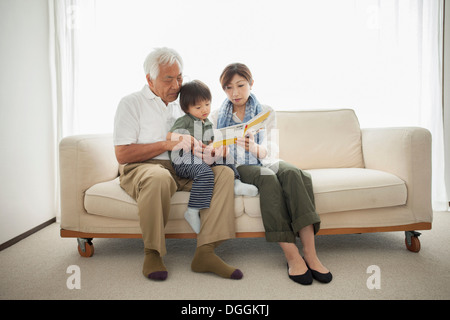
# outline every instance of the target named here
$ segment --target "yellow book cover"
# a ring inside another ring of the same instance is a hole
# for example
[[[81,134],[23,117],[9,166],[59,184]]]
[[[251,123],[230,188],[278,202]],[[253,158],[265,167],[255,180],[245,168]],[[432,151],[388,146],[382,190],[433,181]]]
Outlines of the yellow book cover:
[[[245,123],[240,124],[220,129],[216,129],[214,133],[214,138],[213,147],[216,148],[220,146],[235,144],[238,137],[243,137],[249,132],[256,132],[263,128],[271,112],[270,110],[268,111],[260,113]]]

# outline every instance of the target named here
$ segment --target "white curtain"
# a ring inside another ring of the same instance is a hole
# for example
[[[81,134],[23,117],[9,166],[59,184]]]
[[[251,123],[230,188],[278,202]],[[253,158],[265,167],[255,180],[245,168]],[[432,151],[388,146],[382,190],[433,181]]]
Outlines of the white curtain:
[[[419,108],[420,112],[420,121],[419,125],[430,130],[432,134],[432,197],[434,210],[443,211],[449,209],[449,200],[447,196],[445,181],[445,164],[443,103],[442,99],[443,95],[443,16],[443,1],[433,1],[429,3],[425,0],[422,3],[423,14],[422,15],[422,32],[418,31],[421,37],[420,56],[419,64],[420,92]]]
[[[75,7],[76,0],[59,1],[57,0],[48,0],[49,16],[49,55],[51,72],[52,90],[52,103],[54,131],[54,135],[56,138],[55,144],[56,150],[60,140],[64,137],[74,134],[73,123],[74,123],[75,97],[76,92],[75,83],[75,72],[76,68],[74,56],[77,50],[75,46],[75,37],[74,30],[68,19],[68,13],[70,9]],[[56,219],[59,224],[61,216],[60,209],[60,180],[59,169],[56,172],[56,182],[57,186],[56,191],[57,207]],[[59,152],[56,152],[56,163],[59,163]]]
[[[54,47],[56,100],[60,137],[72,134],[112,132],[113,117],[119,100],[125,95],[140,89],[146,83],[142,65],[146,55],[155,47],[166,46],[175,48],[183,57],[185,64],[184,74],[189,79],[200,79],[210,86],[213,96],[213,107],[219,107],[225,96],[218,81],[221,71],[229,62],[245,62],[251,69],[255,79],[253,90],[260,100],[276,109],[352,108],[356,111],[362,127],[403,126],[420,126],[429,129],[433,136],[433,209],[448,210],[448,202],[445,191],[442,104],[442,60],[443,0],[230,0],[226,1],[196,0],[151,1],[147,0],[49,0],[53,9],[52,15]]]

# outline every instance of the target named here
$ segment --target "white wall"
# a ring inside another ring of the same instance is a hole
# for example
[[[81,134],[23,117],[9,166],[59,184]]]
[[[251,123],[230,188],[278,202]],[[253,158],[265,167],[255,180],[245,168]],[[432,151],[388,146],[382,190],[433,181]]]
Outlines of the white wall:
[[[51,93],[48,48],[48,0],[0,0],[0,153],[0,244],[5,242],[55,217],[55,167],[52,122]]]

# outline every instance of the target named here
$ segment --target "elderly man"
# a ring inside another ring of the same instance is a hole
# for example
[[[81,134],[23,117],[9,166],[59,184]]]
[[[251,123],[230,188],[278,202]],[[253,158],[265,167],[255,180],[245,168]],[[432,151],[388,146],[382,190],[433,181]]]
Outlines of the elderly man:
[[[168,273],[162,258],[166,254],[165,237],[165,226],[168,220],[171,196],[178,190],[189,191],[192,184],[189,180],[177,177],[173,169],[168,154],[168,150],[178,150],[182,148],[191,148],[193,142],[186,139],[179,141],[166,140],[167,133],[177,118],[183,114],[178,103],[176,102],[182,81],[183,62],[178,53],[170,48],[158,48],[149,54],[144,63],[147,85],[140,91],[131,94],[121,99],[116,112],[114,127],[114,141],[116,157],[120,164],[125,164],[123,172],[120,177],[120,186],[137,201],[140,222],[145,250],[143,273],[145,277],[155,280],[166,280]],[[190,268],[196,272],[211,272],[225,278],[239,279],[243,276],[240,270],[228,265],[214,253],[214,249],[222,242],[235,236],[234,217],[234,172],[226,166],[213,167],[215,178],[215,185],[210,208],[200,210],[201,228],[197,238],[197,248]]]

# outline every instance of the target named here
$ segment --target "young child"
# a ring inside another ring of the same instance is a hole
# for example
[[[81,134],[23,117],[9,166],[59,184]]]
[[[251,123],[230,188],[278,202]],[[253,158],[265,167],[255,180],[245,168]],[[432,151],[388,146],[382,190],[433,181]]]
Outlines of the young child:
[[[167,140],[179,140],[181,137],[186,139],[186,135],[194,138],[193,144],[210,150],[212,156],[217,154],[217,158],[221,156],[221,147],[216,149],[212,149],[213,133],[213,126],[211,121],[207,118],[210,113],[211,101],[211,94],[209,88],[202,82],[198,80],[194,80],[183,85],[180,91],[180,104],[181,108],[186,114],[178,119],[170,130],[167,136]],[[201,224],[199,214],[199,210],[209,208],[214,186],[214,176],[211,166],[220,165],[214,162],[214,158],[207,163],[203,160],[195,156],[191,150],[180,150],[169,152],[172,163],[176,173],[180,177],[193,179],[193,183],[188,204],[188,208],[184,215],[185,218],[196,233],[199,233]],[[241,195],[254,196],[258,194],[258,190],[256,186],[249,184],[242,183],[238,172],[233,164],[223,164],[230,167],[235,172],[235,195]]]

